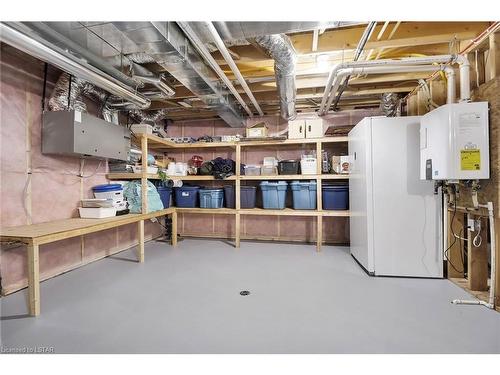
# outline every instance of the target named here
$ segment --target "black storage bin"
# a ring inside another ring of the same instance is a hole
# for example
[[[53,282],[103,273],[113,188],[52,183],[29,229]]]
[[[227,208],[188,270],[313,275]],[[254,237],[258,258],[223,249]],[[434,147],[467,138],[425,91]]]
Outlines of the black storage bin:
[[[240,186],[240,208],[245,209],[255,208],[256,204],[256,186]],[[235,190],[233,185],[224,186],[225,202],[227,208],[235,208]]]
[[[278,174],[281,175],[295,175],[300,174],[300,161],[296,160],[283,160],[278,162]]]

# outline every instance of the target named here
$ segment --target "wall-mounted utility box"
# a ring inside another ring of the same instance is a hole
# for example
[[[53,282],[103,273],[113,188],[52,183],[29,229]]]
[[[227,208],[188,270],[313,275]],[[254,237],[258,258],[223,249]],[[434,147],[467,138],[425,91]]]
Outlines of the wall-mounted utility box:
[[[420,178],[430,180],[456,180],[489,179],[490,175],[489,158],[489,135],[488,102],[474,102],[472,103],[456,103],[443,105],[422,116],[420,128]]]
[[[323,120],[319,118],[320,119],[300,119],[292,120],[288,122],[288,139],[314,138],[320,138],[324,136]]]
[[[105,159],[114,159],[126,161],[130,147],[130,131],[122,126],[108,122],[81,111],[70,110],[72,111],[52,111],[43,113],[42,134],[42,154],[50,154],[76,156],[80,157],[83,156]]]

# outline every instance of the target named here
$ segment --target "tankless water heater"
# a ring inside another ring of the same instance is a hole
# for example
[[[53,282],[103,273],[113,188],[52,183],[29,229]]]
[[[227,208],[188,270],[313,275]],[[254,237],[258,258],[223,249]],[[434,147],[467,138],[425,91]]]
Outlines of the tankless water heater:
[[[444,105],[422,116],[420,128],[420,178],[428,180],[462,180],[485,179],[490,178],[489,163],[489,135],[488,102],[475,102],[473,103],[456,103]]]

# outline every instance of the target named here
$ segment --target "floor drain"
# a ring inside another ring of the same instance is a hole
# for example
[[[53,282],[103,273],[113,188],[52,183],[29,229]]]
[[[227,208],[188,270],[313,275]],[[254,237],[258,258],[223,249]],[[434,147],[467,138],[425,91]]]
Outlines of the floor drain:
[[[241,290],[240,295],[245,296],[249,295],[251,293],[249,291],[243,290],[245,291],[242,291]]]

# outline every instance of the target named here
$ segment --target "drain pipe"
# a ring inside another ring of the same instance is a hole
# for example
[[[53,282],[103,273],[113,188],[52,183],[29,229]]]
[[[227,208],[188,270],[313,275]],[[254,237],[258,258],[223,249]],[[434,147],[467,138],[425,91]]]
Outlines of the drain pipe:
[[[340,85],[335,82],[338,77],[338,71],[348,68],[371,67],[383,66],[392,67],[397,71],[396,67],[400,66],[415,65],[446,64],[454,62],[458,62],[462,65],[468,66],[465,61],[453,55],[438,55],[434,56],[411,58],[406,58],[398,60],[392,59],[387,59],[368,61],[357,61],[338,64],[331,70],[325,89],[319,111],[319,115],[323,115],[327,113],[335,97],[336,91]],[[466,90],[461,94],[464,96],[468,95],[466,91],[467,86],[464,82],[462,89]],[[468,77],[468,68],[463,67],[464,76]],[[336,87],[334,91],[332,88],[335,83]],[[451,73],[448,69],[447,75],[451,75]],[[448,92],[450,99],[450,88]],[[439,71],[444,69],[435,69]],[[390,69],[387,73],[391,73]],[[453,103],[455,99],[453,96]]]

